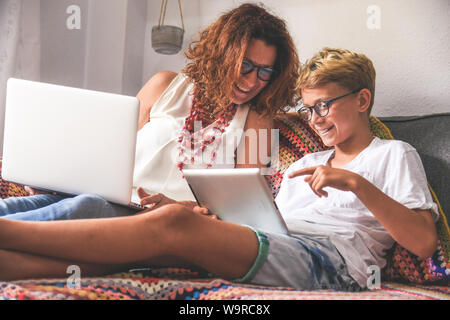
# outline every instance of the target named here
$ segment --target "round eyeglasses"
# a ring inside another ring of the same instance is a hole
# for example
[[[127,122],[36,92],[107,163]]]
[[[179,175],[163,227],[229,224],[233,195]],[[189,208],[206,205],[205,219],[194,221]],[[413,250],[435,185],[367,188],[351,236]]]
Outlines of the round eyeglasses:
[[[312,106],[308,106],[304,105],[302,101],[300,102],[301,106],[297,112],[304,121],[309,121],[312,119],[313,109],[319,117],[323,117],[327,116],[329,112],[329,108],[331,103],[337,100],[345,97],[352,94],[359,92],[362,88],[355,90],[343,95],[332,99],[324,100],[320,100],[317,102]]]
[[[251,72],[256,68],[257,70],[257,78],[263,81],[270,81],[271,78],[275,71],[274,69],[266,66],[260,66],[254,65],[251,61],[247,60],[243,60],[241,67],[241,74],[247,74]]]

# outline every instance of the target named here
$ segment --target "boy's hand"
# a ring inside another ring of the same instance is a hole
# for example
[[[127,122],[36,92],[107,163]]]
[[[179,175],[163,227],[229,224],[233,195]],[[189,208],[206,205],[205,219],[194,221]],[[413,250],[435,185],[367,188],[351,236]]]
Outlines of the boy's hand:
[[[319,166],[311,167],[292,172],[288,177],[291,178],[307,175],[304,180],[304,181],[308,183],[315,194],[320,197],[324,196],[327,197],[328,193],[322,189],[329,186],[344,191],[354,191],[356,187],[357,181],[360,176],[352,172],[347,170],[328,167],[329,166],[320,165]]]
[[[216,220],[218,219],[217,215],[213,214],[211,214],[207,208],[203,207],[195,206],[193,209],[194,213],[195,213],[207,216],[209,218]]]

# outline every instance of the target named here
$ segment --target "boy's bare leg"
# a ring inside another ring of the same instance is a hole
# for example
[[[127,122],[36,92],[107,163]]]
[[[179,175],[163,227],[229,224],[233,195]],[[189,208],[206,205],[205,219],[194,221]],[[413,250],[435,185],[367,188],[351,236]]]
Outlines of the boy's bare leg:
[[[168,205],[148,213],[127,217],[99,219],[41,222],[29,222],[0,219],[0,248],[18,251],[60,259],[90,264],[126,264],[145,261],[152,262],[157,261],[159,257],[173,257],[174,261],[180,261],[199,266],[219,276],[230,278],[240,277],[246,273],[256,257],[259,245],[255,234],[248,228],[213,219],[194,213],[181,205]]]

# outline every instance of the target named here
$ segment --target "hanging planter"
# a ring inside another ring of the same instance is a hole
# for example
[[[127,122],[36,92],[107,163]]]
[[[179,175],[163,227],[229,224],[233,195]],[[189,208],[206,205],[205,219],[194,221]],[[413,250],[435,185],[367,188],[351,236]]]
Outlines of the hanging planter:
[[[169,55],[176,54],[181,50],[183,42],[184,32],[184,24],[180,0],[178,0],[180,14],[182,26],[182,28],[174,26],[168,25],[164,25],[165,14],[168,0],[162,0],[161,8],[160,13],[158,24],[157,26],[153,26],[152,31],[152,47],[157,53]]]

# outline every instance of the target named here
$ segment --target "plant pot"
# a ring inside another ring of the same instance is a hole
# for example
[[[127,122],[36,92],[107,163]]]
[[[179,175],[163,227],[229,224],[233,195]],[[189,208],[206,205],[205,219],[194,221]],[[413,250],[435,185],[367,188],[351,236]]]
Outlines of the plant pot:
[[[157,53],[169,55],[176,54],[181,50],[183,42],[184,30],[181,28],[175,26],[165,25],[158,26],[152,26],[152,38],[151,36],[152,43],[152,47]]]

